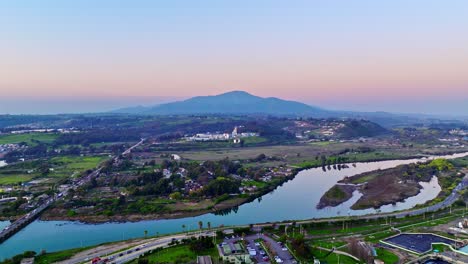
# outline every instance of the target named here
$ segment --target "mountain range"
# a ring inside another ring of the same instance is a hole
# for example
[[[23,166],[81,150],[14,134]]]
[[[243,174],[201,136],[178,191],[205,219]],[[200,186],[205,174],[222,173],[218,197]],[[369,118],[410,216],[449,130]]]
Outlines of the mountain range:
[[[285,100],[273,97],[264,98],[250,94],[244,91],[234,91],[212,96],[198,96],[182,101],[168,103],[147,107],[140,106],[120,109],[113,112],[120,113],[147,114],[161,114],[165,115],[172,114],[259,114],[282,115],[300,115],[323,116],[328,115],[330,111],[298,102]]]
[[[333,111],[295,101],[284,100],[276,97],[261,97],[253,95],[244,91],[233,91],[212,96],[198,96],[186,100],[167,103],[151,106],[139,106],[119,109],[111,112],[113,113],[128,114],[155,115],[185,115],[208,114],[249,114],[310,117],[319,118],[360,118],[369,120],[385,126],[397,125],[411,123],[419,123],[435,119],[452,119],[450,118],[442,118],[428,115],[412,114],[396,114],[384,112],[364,112],[342,111]]]

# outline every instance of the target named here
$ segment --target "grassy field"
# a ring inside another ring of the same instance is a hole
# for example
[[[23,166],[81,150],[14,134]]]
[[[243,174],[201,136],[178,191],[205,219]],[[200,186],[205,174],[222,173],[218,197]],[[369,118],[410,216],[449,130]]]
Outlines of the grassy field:
[[[38,161],[27,161],[23,163],[19,163],[4,167],[0,171],[0,185],[7,185],[16,184],[29,181],[36,178],[59,178],[70,177],[71,175],[80,173],[87,170],[95,168],[103,161],[107,159],[107,156],[91,156],[87,157],[75,156],[68,156],[64,157],[56,157],[47,161],[51,169],[47,174],[43,175],[37,171]],[[34,171],[30,173],[27,172],[32,169],[34,169]]]
[[[244,145],[251,145],[263,143],[268,141],[269,140],[263,137],[248,137],[243,139],[244,143]]]
[[[214,259],[218,259],[218,252],[216,248],[214,248],[205,252],[195,253],[191,251],[187,245],[179,245],[181,246],[176,246],[165,249],[149,255],[147,257],[150,263],[190,263],[196,261],[197,256],[202,255],[210,255]],[[137,264],[139,260],[135,260],[129,263],[133,264]]]
[[[387,250],[380,248],[376,248],[377,256],[376,258],[380,260],[384,261],[385,264],[391,264],[398,263],[399,259],[398,256]]]
[[[346,256],[340,255],[334,253],[329,255],[330,256],[325,257],[328,253],[329,251],[322,250],[318,249],[312,249],[312,251],[313,255],[317,258],[323,263],[331,263],[351,264],[360,263],[355,260],[351,258]]]
[[[46,264],[53,263],[66,260],[70,258],[74,255],[82,251],[92,248],[93,247],[85,247],[83,248],[78,248],[60,251],[58,252],[48,253],[40,255],[35,258],[34,263],[39,264]]]
[[[83,157],[73,156],[65,156],[63,157],[59,157],[53,158],[52,157],[51,162],[55,164],[63,165],[63,167],[68,169],[71,170],[85,170],[94,168],[109,157],[105,156],[87,156]]]
[[[344,199],[346,197],[346,193],[339,188],[340,187],[334,186],[328,191],[327,191],[325,195],[330,199]]]
[[[45,143],[50,143],[54,141],[58,136],[58,134],[52,133],[29,133],[25,134],[15,134],[1,135],[0,138],[0,144],[11,144],[24,142],[32,146],[36,145],[38,144],[34,141],[39,141]]]
[[[468,167],[468,157],[464,157],[462,158],[458,158],[450,161],[456,166],[459,167]]]
[[[38,175],[33,174],[29,174],[11,175],[1,175],[0,173],[0,185],[8,185],[15,184],[29,181]]]
[[[266,184],[268,183],[258,181],[250,180],[251,181],[247,181],[242,183],[243,185],[248,187],[255,186],[258,188],[262,188],[268,185]]]
[[[219,160],[227,157],[233,160],[241,160],[252,159],[261,154],[265,154],[267,156],[275,156],[284,159],[292,164],[307,161],[313,159],[318,155],[339,151],[341,151],[346,148],[356,147],[355,143],[344,143],[340,145],[334,143],[327,147],[319,146],[314,146],[309,144],[297,145],[287,145],[265,146],[258,147],[230,148],[207,149],[196,151],[181,151],[175,153],[186,159],[202,161],[209,160]],[[158,157],[160,153],[168,154],[173,154],[174,152],[161,151],[163,152],[158,152]]]

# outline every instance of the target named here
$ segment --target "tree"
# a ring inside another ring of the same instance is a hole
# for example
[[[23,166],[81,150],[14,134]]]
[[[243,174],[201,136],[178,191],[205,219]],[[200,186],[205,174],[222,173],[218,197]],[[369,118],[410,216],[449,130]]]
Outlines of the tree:
[[[173,193],[172,193],[168,196],[173,200],[180,200],[182,198],[182,194],[179,192],[175,192]]]
[[[200,235],[203,227],[203,222],[201,221],[199,221],[198,224],[200,231]]]
[[[239,193],[240,182],[232,180],[227,178],[221,177],[211,181],[209,184],[205,186],[204,190],[203,190],[206,195],[213,196],[217,196],[225,194],[238,193]]]
[[[149,264],[149,260],[146,258],[139,258],[138,260],[138,264]]]
[[[292,239],[291,244],[292,249],[294,250],[296,254],[300,256],[300,257],[307,258],[311,257],[312,253],[310,248],[309,248],[305,242],[304,237],[301,235],[296,238]]]
[[[118,205],[121,205],[125,204],[126,200],[125,196],[124,195],[120,195],[118,201]]]
[[[211,222],[207,222],[207,226],[208,230],[211,230]]]
[[[148,234],[148,231],[146,230],[144,230],[144,237],[146,238]]]

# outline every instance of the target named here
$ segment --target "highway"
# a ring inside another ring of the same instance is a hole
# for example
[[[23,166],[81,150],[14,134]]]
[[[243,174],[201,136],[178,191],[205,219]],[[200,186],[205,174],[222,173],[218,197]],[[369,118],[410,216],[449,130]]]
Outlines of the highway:
[[[104,260],[108,260],[108,263],[113,263],[117,264],[126,263],[130,261],[138,258],[142,255],[158,248],[168,247],[171,242],[175,240],[181,241],[180,240],[192,237],[207,236],[214,236],[216,233],[209,231],[200,232],[199,231],[186,234],[179,234],[173,235],[157,238],[147,239],[135,246],[126,249],[122,251],[115,252],[115,250],[109,249],[104,250],[97,253],[92,254],[85,256],[70,259],[65,261],[68,264],[76,264],[90,261],[97,257],[103,258],[100,263],[105,263]]]
[[[193,236],[198,236],[198,231],[190,234],[181,234],[152,239],[145,240],[141,243],[126,250],[115,253],[116,249],[107,249],[92,253],[83,257],[69,259],[66,263],[75,264],[90,261],[96,257],[107,258],[112,263],[125,263],[137,258],[145,253],[160,247],[167,247],[170,242],[174,239],[179,240]],[[407,215],[420,215],[424,213],[436,211],[451,205],[457,200],[459,195],[457,192],[468,186],[468,176],[465,176],[463,179],[445,200],[437,204],[424,208],[407,211],[385,214],[376,214],[356,217],[359,219],[370,219],[379,218],[387,216],[405,217]],[[341,218],[339,219],[315,219],[299,221],[294,221],[300,224],[314,222],[328,222],[343,221]],[[273,224],[271,223],[267,223],[265,224],[260,224],[254,225],[259,227]],[[209,232],[203,232],[202,235],[206,236],[213,234]],[[279,223],[280,224],[290,224],[292,221]],[[245,225],[241,226],[235,226],[238,227],[248,227]]]
[[[87,175],[86,175],[81,178],[68,188],[57,194],[43,201],[33,210],[15,221],[8,226],[3,229],[0,233],[0,243],[2,243],[17,232],[19,231],[30,223],[35,219],[45,210],[52,204],[56,201],[65,197],[66,197],[70,189],[75,189],[91,181],[91,179],[97,177],[100,173],[103,167],[100,167],[95,170]],[[131,153],[132,150],[139,146],[143,143],[145,139],[141,139],[138,143],[132,146],[123,152],[121,156],[125,156]],[[113,157],[114,161],[119,157]]]
[[[397,213],[393,214],[398,218],[404,217],[410,215],[408,216],[420,215],[427,212],[434,212],[452,205],[459,197],[459,192],[468,186],[468,175],[465,175],[461,182],[456,186],[448,197],[443,201],[434,205],[427,207],[406,212]]]

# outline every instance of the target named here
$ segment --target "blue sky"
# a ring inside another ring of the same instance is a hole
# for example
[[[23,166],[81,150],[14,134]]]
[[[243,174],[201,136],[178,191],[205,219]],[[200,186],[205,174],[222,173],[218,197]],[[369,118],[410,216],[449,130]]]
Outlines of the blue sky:
[[[4,1],[0,3],[0,93],[21,103],[22,97],[37,101],[58,100],[74,102],[73,109],[90,107],[90,102],[96,102],[91,109],[99,108],[106,99],[120,104],[134,104],[136,98],[141,98],[141,104],[159,100],[150,98],[184,98],[197,95],[215,94],[232,90],[244,90],[262,96],[275,96],[337,109],[375,110],[468,114],[468,1],[403,0],[389,1],[187,1],[46,1]],[[40,111],[56,111],[43,106]],[[14,104],[8,111],[17,112]]]

